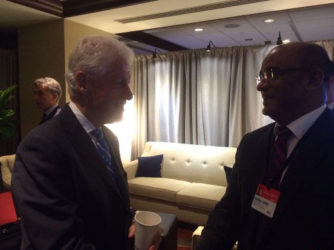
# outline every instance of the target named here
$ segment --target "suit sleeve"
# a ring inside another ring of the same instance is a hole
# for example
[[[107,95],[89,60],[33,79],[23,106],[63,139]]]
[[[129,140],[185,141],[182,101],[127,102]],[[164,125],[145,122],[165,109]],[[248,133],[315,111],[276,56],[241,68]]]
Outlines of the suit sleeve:
[[[77,249],[94,250],[96,248],[85,235],[83,231],[83,223],[77,215],[77,207],[75,200],[73,181],[74,177],[71,168],[71,160],[63,146],[59,145],[54,141],[50,142],[50,138],[44,138],[35,133],[25,140],[18,149],[12,180],[13,192],[19,214],[22,218],[22,229],[29,246],[28,248],[39,250],[52,249],[72,250]]]
[[[244,138],[240,144],[237,151],[235,164],[233,166],[231,182],[227,188],[225,194],[210,214],[206,225],[202,232],[202,234],[198,244],[196,250],[228,250],[232,249],[233,245],[237,241],[239,232],[241,208],[240,196],[239,173],[240,162],[242,149],[244,144]]]

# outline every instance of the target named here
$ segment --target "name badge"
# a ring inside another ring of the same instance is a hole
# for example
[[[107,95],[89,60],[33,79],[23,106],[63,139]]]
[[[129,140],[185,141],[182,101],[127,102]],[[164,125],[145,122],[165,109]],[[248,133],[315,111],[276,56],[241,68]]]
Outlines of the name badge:
[[[273,189],[274,188],[269,189],[264,185],[263,184],[259,184],[257,188],[257,190],[251,205],[252,208],[270,218],[272,218],[274,214],[276,207],[280,194],[279,190]]]

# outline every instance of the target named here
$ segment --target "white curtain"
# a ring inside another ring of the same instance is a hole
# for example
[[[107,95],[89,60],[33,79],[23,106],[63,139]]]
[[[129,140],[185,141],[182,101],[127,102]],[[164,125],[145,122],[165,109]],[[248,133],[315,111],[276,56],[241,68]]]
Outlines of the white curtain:
[[[269,123],[271,119],[262,115],[262,98],[256,88],[255,78],[258,74],[262,61],[266,54],[275,46],[246,47],[214,48],[210,54],[203,50],[193,50],[176,52],[160,55],[154,60],[151,55],[137,57],[133,66],[132,88],[134,93],[134,101],[136,117],[136,130],[132,148],[132,158],[135,158],[141,154],[146,141],[159,141],[221,146],[237,146],[244,134]],[[333,59],[333,41],[323,41],[318,44],[324,46]]]

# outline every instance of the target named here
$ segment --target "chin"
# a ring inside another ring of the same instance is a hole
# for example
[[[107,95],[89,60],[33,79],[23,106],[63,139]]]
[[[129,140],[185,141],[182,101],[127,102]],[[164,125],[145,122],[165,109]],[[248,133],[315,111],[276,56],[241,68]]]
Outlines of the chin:
[[[273,110],[273,108],[268,107],[264,106],[262,110],[262,113],[265,115],[270,116],[274,113],[276,112]]]
[[[110,119],[108,119],[107,123],[112,123],[119,122],[123,120],[123,114],[120,114],[116,115],[114,114],[110,116],[109,115]]]

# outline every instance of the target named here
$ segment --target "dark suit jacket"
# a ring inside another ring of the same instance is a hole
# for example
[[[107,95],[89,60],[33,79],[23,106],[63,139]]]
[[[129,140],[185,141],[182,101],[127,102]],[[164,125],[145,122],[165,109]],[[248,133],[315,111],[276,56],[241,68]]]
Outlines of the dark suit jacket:
[[[13,174],[12,183],[14,196],[19,213],[22,217],[23,239],[23,249],[38,249],[42,250],[53,249],[57,250],[64,249],[72,250],[77,249],[126,249],[128,229],[131,221],[126,176],[120,158],[117,139],[109,130],[105,129],[106,138],[109,144],[117,176],[120,193],[116,191],[115,184],[111,180],[109,173],[90,138],[67,105],[59,115],[50,121],[35,128],[24,140],[18,148]]]
[[[50,114],[45,117],[43,116],[45,115],[43,115],[41,120],[39,124],[41,124],[49,120],[59,113],[61,110],[62,109],[58,106],[55,108],[54,109]]]
[[[268,219],[250,207],[258,184],[263,182],[273,139],[273,124],[261,128],[244,136],[237,150],[236,161],[232,173],[232,181],[224,196],[210,215],[198,246],[197,250],[226,249],[231,249],[235,241],[239,242],[239,250],[253,249],[260,250],[281,250],[334,249],[334,119],[334,115],[327,109],[304,136],[296,147],[289,160],[288,169],[280,186],[280,196],[273,219]],[[265,220],[266,226],[262,236],[258,234],[258,223]]]

